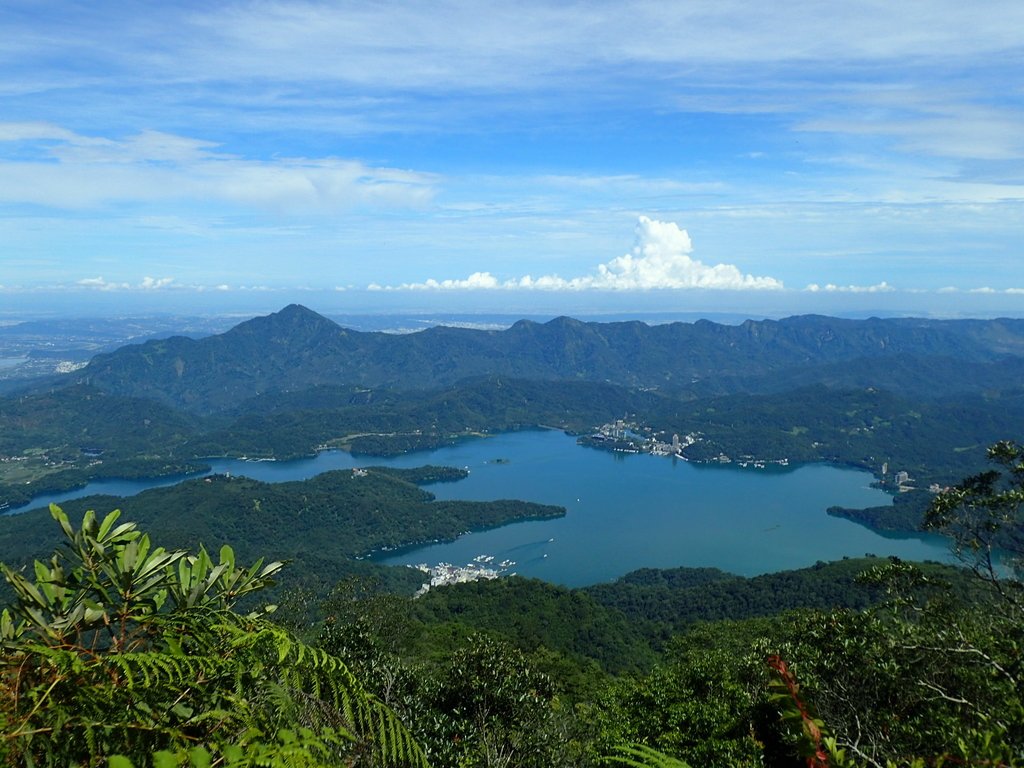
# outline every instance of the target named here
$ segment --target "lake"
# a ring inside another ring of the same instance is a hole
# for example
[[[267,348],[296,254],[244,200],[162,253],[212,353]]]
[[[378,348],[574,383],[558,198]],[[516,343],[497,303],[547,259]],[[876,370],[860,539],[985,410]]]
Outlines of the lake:
[[[457,541],[377,556],[379,563],[404,564],[449,562],[460,566],[481,555],[517,563],[508,570],[572,587],[606,581],[641,567],[713,566],[745,576],[807,566],[819,561],[872,554],[910,559],[949,559],[946,542],[937,536],[888,537],[824,512],[828,506],[864,507],[889,504],[890,496],[870,486],[870,473],[818,464],[789,468],[749,469],[691,464],[677,459],[641,454],[622,455],[577,446],[574,438],[553,430],[509,433],[391,459],[355,458],[345,452],[329,451],[312,458],[286,462],[211,460],[212,472],[244,475],[270,482],[304,479],[327,470],[376,465],[403,467],[437,464],[468,468],[471,474],[465,480],[428,487],[438,498],[487,500],[513,498],[565,506],[568,515],[559,519],[518,523],[461,537]],[[127,495],[178,480],[173,478],[156,481],[98,481],[76,492],[37,499],[30,507],[94,493]]]

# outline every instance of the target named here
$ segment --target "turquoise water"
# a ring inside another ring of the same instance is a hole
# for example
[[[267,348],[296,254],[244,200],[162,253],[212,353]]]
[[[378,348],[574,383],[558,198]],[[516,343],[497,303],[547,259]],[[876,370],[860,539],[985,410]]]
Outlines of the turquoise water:
[[[454,542],[429,546],[377,559],[389,565],[448,562],[461,566],[480,554],[515,561],[514,572],[570,586],[600,583],[641,567],[713,566],[745,576],[811,565],[817,561],[870,554],[895,555],[908,559],[948,559],[947,543],[937,537],[886,538],[856,523],[826,515],[828,506],[868,507],[890,503],[889,495],[870,487],[873,478],[868,473],[822,465],[809,465],[790,470],[763,470],[700,466],[666,457],[616,454],[578,447],[573,439],[557,432],[529,432],[472,442],[431,454],[431,462],[468,467],[471,475],[461,482],[430,487],[439,498],[482,499],[517,498],[565,506],[568,514],[562,519],[524,522],[464,536]]]
[[[270,482],[304,479],[327,470],[372,465],[409,466],[440,464],[469,468],[470,476],[460,482],[430,485],[437,498],[487,500],[513,498],[565,506],[568,514],[560,519],[519,523],[463,536],[459,540],[378,557],[379,562],[398,564],[450,562],[461,566],[480,554],[514,562],[513,572],[571,586],[600,583],[641,567],[710,566],[745,575],[809,566],[815,562],[869,553],[915,559],[948,559],[946,544],[936,537],[887,538],[849,521],[826,515],[828,506],[866,507],[887,504],[890,497],[869,485],[873,478],[868,473],[822,465],[764,470],[701,466],[666,457],[615,454],[577,446],[574,439],[554,430],[505,434],[390,459],[355,458],[344,452],[324,452],[313,458],[288,462],[210,461],[213,472],[243,475]],[[177,482],[174,478],[157,481],[98,481],[77,492],[36,499],[30,507],[95,493],[129,495],[151,487]]]

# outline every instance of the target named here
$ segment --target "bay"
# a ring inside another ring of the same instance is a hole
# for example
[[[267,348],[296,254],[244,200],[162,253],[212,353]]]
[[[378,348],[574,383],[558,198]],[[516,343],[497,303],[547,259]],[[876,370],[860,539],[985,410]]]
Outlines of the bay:
[[[713,567],[746,576],[813,565],[817,562],[871,554],[917,560],[949,560],[948,544],[940,536],[887,537],[855,523],[825,514],[828,506],[864,507],[890,504],[890,496],[870,485],[874,478],[866,472],[819,464],[788,468],[761,469],[696,465],[674,458],[641,454],[618,454],[576,446],[574,439],[555,431],[516,433],[489,440],[466,443],[431,454],[431,461],[470,468],[470,476],[459,483],[430,487],[439,498],[478,499],[519,498],[567,507],[565,518],[518,523],[467,535],[451,541],[376,558],[385,564],[465,564],[481,556],[516,562],[508,570],[572,587],[608,581],[638,568]]]
[[[613,453],[577,446],[574,438],[554,430],[507,433],[392,458],[354,457],[342,451],[325,451],[314,457],[287,462],[210,459],[211,473],[231,473],[273,483],[304,479],[328,470],[377,465],[404,467],[438,464],[468,468],[470,475],[459,482],[434,484],[428,489],[440,499],[494,500],[512,498],[564,506],[568,512],[563,519],[524,522],[464,535],[455,541],[376,556],[376,561],[389,564],[448,563],[463,565],[482,555],[516,562],[507,570],[572,587],[610,580],[641,567],[711,566],[746,576],[812,565],[817,561],[872,554],[913,559],[949,559],[946,544],[939,536],[887,537],[852,522],[825,514],[828,506],[865,507],[889,504],[888,494],[869,486],[874,478],[867,472],[824,465],[761,469],[696,465],[669,457]],[[97,481],[78,491],[35,499],[30,508],[97,493],[128,496],[150,487],[173,484],[182,478]]]

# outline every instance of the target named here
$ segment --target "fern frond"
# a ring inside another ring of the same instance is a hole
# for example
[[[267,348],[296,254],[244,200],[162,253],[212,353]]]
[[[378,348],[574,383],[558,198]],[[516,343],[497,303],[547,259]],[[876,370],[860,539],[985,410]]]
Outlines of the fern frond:
[[[603,761],[610,764],[624,765],[633,768],[691,768],[688,764],[676,758],[664,754],[646,745],[634,744],[616,746],[614,750],[617,754],[606,756]]]
[[[247,629],[235,626],[224,626],[224,630],[232,635],[231,646],[236,653],[253,654],[252,666],[263,668],[265,677],[275,679],[299,710],[295,715],[299,722],[324,724],[350,732],[373,751],[376,764],[387,766],[427,766],[426,755],[396,714],[366,690],[342,660],[324,651],[301,642],[284,629],[264,621],[257,621],[258,629]],[[280,692],[270,692],[267,698],[280,697]]]

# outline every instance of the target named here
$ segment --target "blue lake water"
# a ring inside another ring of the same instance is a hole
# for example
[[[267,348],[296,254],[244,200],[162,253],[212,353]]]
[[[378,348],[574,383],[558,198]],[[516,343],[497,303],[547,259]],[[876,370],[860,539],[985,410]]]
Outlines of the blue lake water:
[[[469,468],[470,476],[459,482],[434,484],[428,489],[439,498],[486,500],[514,498],[565,506],[568,514],[560,519],[518,523],[461,537],[456,541],[377,557],[379,562],[401,564],[450,562],[461,566],[480,554],[514,562],[513,572],[571,586],[603,582],[640,567],[713,566],[745,576],[806,566],[815,562],[865,554],[896,555],[908,559],[949,559],[945,542],[937,537],[885,537],[852,522],[826,515],[828,506],[866,507],[890,503],[888,495],[872,487],[869,473],[823,465],[765,470],[696,465],[666,457],[615,454],[577,446],[574,439],[556,431],[530,431],[462,442],[454,446],[387,459],[355,458],[344,452],[324,452],[314,458],[285,462],[211,460],[212,472],[228,472],[270,482],[304,479],[328,470],[377,465],[404,467],[438,464]],[[37,499],[31,507],[96,493],[130,495],[153,486],[173,484],[179,477],[157,481],[98,481],[76,492]]]

